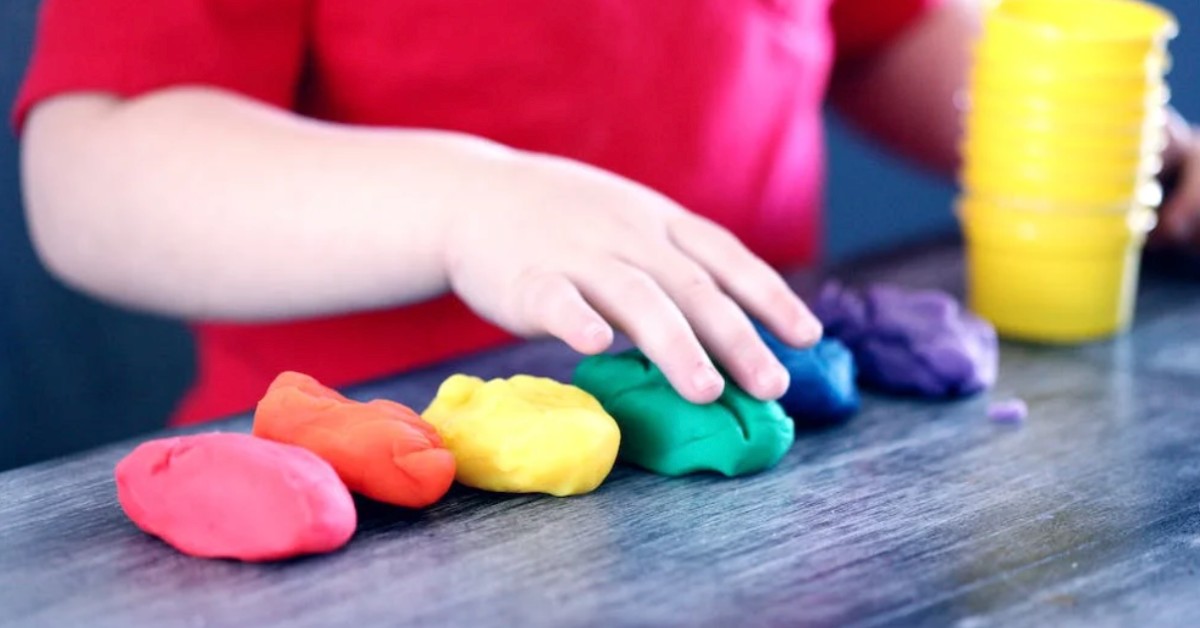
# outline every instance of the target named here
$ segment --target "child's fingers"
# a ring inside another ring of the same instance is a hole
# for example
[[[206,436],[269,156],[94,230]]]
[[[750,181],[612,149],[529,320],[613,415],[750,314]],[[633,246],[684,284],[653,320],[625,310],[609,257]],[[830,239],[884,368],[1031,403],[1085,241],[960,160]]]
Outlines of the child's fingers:
[[[778,398],[787,390],[788,374],[763,341],[741,308],[718,286],[709,273],[694,261],[677,251],[664,251],[656,249],[642,260],[638,260],[676,303],[697,333],[702,343],[744,389],[752,395],[765,400]]]
[[[577,288],[564,275],[548,272],[538,272],[525,277],[518,288],[522,291],[522,311],[526,319],[541,327],[543,331],[562,340],[575,350],[585,354],[594,354],[606,350],[613,342],[613,329],[585,300]]]
[[[1170,239],[1180,244],[1191,244],[1197,241],[1200,230],[1200,154],[1198,154],[1194,163],[1190,162],[1184,165],[1175,188],[1160,211],[1162,227]]]
[[[671,223],[671,237],[678,248],[702,265],[733,298],[786,342],[797,347],[809,346],[819,340],[822,334],[822,327],[819,321],[776,271],[743,246],[737,238],[717,225],[693,216],[688,216]]]
[[[648,274],[616,260],[588,266],[574,278],[584,297],[622,329],[661,370],[681,396],[695,403],[708,403],[717,399],[723,391],[724,382],[691,329],[686,318],[659,285]]]
[[[1200,225],[1200,161],[1200,139],[1178,113],[1172,110],[1167,127],[1169,143],[1163,154],[1166,170],[1176,174],[1174,185],[1160,210],[1159,232],[1165,233],[1166,238],[1178,244],[1193,244],[1197,239],[1197,232]]]

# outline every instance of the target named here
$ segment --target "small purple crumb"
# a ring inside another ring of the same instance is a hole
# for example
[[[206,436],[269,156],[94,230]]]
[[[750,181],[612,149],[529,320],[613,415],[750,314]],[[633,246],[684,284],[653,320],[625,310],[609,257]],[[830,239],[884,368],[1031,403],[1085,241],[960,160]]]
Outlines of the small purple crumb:
[[[994,402],[990,404],[987,413],[990,420],[1003,423],[1017,423],[1022,421],[1028,416],[1028,408],[1026,403],[1020,399],[1013,399],[1002,401]]]

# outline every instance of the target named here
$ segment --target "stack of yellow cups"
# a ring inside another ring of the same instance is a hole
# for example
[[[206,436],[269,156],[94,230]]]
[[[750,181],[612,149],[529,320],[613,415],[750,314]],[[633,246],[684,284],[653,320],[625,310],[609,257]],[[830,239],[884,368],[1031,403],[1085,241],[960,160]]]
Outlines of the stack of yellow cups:
[[[1174,18],[1163,9],[1133,0],[997,0],[988,11],[975,50],[975,62],[970,80],[958,213],[967,243],[968,291],[972,309],[992,322],[1003,336],[1045,342],[1078,342],[1111,336],[1127,328],[1133,316],[1140,253],[1162,195],[1157,179],[1166,138],[1168,43],[1178,30]]]

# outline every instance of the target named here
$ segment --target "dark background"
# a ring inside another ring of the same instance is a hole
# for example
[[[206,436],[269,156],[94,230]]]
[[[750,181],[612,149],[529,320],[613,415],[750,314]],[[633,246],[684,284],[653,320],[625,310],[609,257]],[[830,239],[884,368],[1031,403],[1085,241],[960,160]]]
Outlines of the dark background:
[[[191,377],[191,344],[187,333],[176,324],[112,309],[61,287],[41,269],[29,245],[20,205],[16,143],[7,125],[0,133],[0,471],[160,427]],[[832,117],[829,124],[831,169],[828,191],[827,252],[835,260],[955,228],[950,212],[951,186],[920,173],[869,147]],[[38,0],[0,0],[0,100],[6,113],[25,70]],[[1176,105],[1191,118],[1200,117],[1200,29],[1192,34],[1190,25],[1200,25],[1200,4],[1192,0],[1162,0],[1179,18],[1183,33],[1171,48],[1176,61],[1171,81]]]

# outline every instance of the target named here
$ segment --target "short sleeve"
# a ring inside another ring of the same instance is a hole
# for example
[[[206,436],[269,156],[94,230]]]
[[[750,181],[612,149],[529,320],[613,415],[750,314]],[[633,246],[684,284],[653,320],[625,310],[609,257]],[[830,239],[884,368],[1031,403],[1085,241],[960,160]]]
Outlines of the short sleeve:
[[[884,46],[927,13],[941,4],[941,0],[833,0],[830,16],[835,38],[838,58],[845,59],[868,54]]]
[[[305,57],[308,0],[44,0],[40,11],[32,57],[13,109],[13,122],[19,130],[30,110],[41,101],[67,92],[103,91],[127,98],[170,86],[192,85],[224,88],[270,104],[292,108]]]

